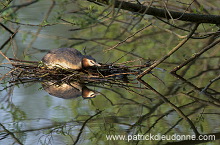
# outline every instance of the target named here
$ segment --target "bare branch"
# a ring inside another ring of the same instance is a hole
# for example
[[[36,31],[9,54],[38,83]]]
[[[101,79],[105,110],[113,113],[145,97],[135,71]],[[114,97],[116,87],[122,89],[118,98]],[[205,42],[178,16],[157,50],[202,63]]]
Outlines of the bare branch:
[[[140,74],[136,77],[140,79],[141,78],[148,73],[154,68],[165,60],[169,57],[186,43],[189,39],[194,33],[199,25],[200,24],[196,24],[194,27],[194,29],[190,32],[186,38],[181,41],[178,45],[173,48],[170,52],[160,59],[155,63],[149,67],[149,68],[145,70]]]
[[[114,0],[113,4],[115,8],[117,8],[130,11],[131,12],[136,12],[136,13],[152,15],[158,17],[169,19],[175,19],[183,21],[198,23],[207,23],[216,24],[220,24],[220,16],[218,15],[209,15],[199,14],[189,13],[185,13],[174,11],[169,11],[169,13],[166,9],[162,9],[151,7],[145,6],[138,4],[123,1],[115,0]],[[96,3],[98,2],[102,4],[106,4],[111,5],[109,1],[107,0],[88,0],[88,1]]]
[[[171,72],[172,73],[176,73],[176,71],[177,71],[186,65],[190,62],[194,60],[204,53],[205,52],[207,51],[219,43],[220,43],[220,39],[219,39],[215,41],[201,50],[201,51],[193,55],[192,57],[185,61],[180,65],[174,68]]]

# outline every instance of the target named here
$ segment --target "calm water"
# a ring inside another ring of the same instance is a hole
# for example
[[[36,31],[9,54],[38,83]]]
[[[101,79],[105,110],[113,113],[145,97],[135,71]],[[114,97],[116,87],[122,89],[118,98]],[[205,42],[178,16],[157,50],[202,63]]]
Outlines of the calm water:
[[[189,79],[198,74],[200,70],[195,67],[200,65],[199,62],[184,76],[185,80],[180,77],[169,74],[169,70],[179,63],[178,59],[171,58],[171,62],[165,64],[158,69],[153,69],[153,74],[148,74],[142,79],[147,83],[155,90],[153,90],[136,80],[134,76],[128,76],[132,80],[128,83],[120,84],[106,83],[90,84],[86,86],[90,89],[101,94],[91,99],[84,99],[82,96],[66,99],[52,95],[43,89],[42,82],[21,83],[6,89],[4,87],[12,85],[7,82],[11,80],[9,76],[1,80],[0,105],[0,144],[23,144],[27,145],[34,144],[51,144],[55,145],[60,144],[119,144],[164,144],[172,141],[150,140],[138,140],[134,138],[130,142],[121,140],[113,141],[108,141],[106,135],[138,135],[147,135],[151,134],[156,135],[195,135],[196,131],[202,134],[216,134],[216,140],[220,133],[219,112],[219,81],[216,81],[212,86],[213,91],[211,95],[204,94],[201,90],[220,71],[215,71],[195,78]],[[109,63],[115,61],[125,54],[120,51],[103,52],[105,46],[90,41],[80,44],[81,41],[70,39],[79,37],[87,39],[94,38],[101,36],[102,30],[97,34],[95,29],[91,28],[90,31],[68,31],[71,29],[78,28],[78,26],[73,26],[63,21],[57,23],[54,18],[59,11],[71,11],[78,10],[80,5],[76,2],[61,6],[58,2],[54,7],[50,1],[40,1],[17,12],[17,17],[21,23],[37,25],[41,23],[43,19],[49,15],[47,21],[55,24],[54,25],[43,27],[9,23],[6,24],[13,32],[19,25],[20,27],[12,45],[8,45],[1,51],[9,58],[15,58],[23,60],[36,61],[40,61],[47,51],[54,48],[73,46],[82,52],[85,47],[87,54],[92,55],[98,62],[105,63]],[[1,78],[6,73],[10,71],[11,65],[3,64],[9,62],[0,54],[1,66]],[[135,53],[147,59],[151,57],[156,58],[155,52],[145,54],[138,49]],[[3,42],[10,36],[4,29],[0,28],[2,34],[1,43]],[[188,120],[183,117],[175,108],[168,103],[163,101],[163,97],[173,104],[178,107],[177,110],[181,110]],[[120,60],[121,63],[131,60],[137,59],[130,56],[126,56]],[[220,143],[219,140],[202,144],[216,145]],[[212,59],[212,64],[217,66],[219,60]],[[64,19],[70,17],[70,13],[65,13]],[[24,1],[17,1],[17,4],[26,2]],[[53,6],[51,13],[49,9]],[[108,31],[113,30],[106,30],[106,36]],[[83,6],[88,3],[82,3]]]

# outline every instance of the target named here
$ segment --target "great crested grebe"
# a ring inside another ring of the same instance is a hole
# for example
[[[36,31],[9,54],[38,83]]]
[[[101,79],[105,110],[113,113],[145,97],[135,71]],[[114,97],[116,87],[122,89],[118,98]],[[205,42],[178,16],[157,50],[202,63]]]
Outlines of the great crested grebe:
[[[92,66],[100,66],[102,65],[98,64],[94,58],[90,56],[81,54],[82,53],[73,48],[57,48],[59,49],[54,49],[49,51],[42,59],[42,62],[47,65],[47,67],[51,68],[55,66],[67,69],[73,69],[78,70]]]

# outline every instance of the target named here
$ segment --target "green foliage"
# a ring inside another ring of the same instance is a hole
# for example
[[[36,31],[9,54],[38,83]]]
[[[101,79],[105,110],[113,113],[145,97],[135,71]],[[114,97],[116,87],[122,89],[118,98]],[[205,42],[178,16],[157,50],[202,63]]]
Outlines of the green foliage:
[[[6,21],[8,20],[12,20],[17,18],[17,13],[14,13],[12,9],[9,9],[1,13],[1,17]],[[17,19],[17,21],[18,21],[18,20]]]

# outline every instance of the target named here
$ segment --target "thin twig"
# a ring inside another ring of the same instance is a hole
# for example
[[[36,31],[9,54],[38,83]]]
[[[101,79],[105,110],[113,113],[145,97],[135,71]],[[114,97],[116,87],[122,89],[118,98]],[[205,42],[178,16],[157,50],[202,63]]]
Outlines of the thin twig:
[[[145,70],[143,72],[136,77],[140,79],[142,78],[142,77],[148,73],[158,65],[168,58],[169,57],[174,53],[182,47],[180,46],[183,46],[190,38],[194,33],[199,25],[199,23],[196,23],[196,24],[192,30],[185,39],[184,39],[167,54],[163,57],[157,61],[155,63]]]
[[[203,88],[201,92],[205,92],[212,84],[213,83],[218,80],[220,79],[220,75],[217,76],[217,77],[209,81],[211,82],[205,86],[207,87],[204,87],[204,90]]]
[[[171,73],[175,73],[180,69],[186,65],[190,62],[194,60],[200,56],[205,52],[207,51],[219,43],[220,43],[220,39],[219,39],[215,41],[204,48],[197,53],[195,53],[192,57],[188,59],[178,66],[174,68],[171,72]]]
[[[218,15],[208,15],[191,13],[181,12],[173,11],[169,11],[170,15],[168,14],[167,10],[153,7],[141,5],[129,2],[117,0],[114,0],[113,3],[108,3],[106,4],[108,5],[112,5],[116,8],[130,11],[131,12],[136,12],[136,13],[152,15],[158,17],[169,19],[175,19],[183,21],[191,22],[196,23],[207,23],[216,24],[220,24],[220,16]],[[107,3],[104,3],[103,2],[103,0],[88,0],[86,1],[94,2],[98,2],[105,4]],[[105,0],[109,2],[111,0]],[[146,10],[147,8],[147,12]]]
[[[220,107],[220,105],[219,104],[215,104],[215,103],[210,101],[206,101],[206,100],[195,97],[187,93],[180,93],[195,100],[201,103],[202,104],[208,105],[216,107]]]
[[[11,62],[9,58],[3,53],[2,52],[0,49],[0,54],[7,60],[10,62]]]
[[[104,51],[109,51],[115,48],[124,43],[129,39],[133,37],[138,33],[142,31],[146,28],[152,25],[153,24],[150,24],[140,29],[131,35],[126,38],[115,45],[111,47]]]

